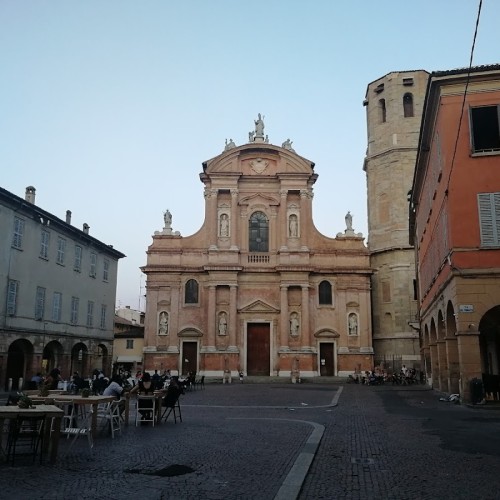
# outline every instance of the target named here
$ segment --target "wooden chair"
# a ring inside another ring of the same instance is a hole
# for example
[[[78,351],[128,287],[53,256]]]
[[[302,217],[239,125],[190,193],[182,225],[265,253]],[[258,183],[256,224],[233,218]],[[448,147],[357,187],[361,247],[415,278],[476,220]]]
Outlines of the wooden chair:
[[[44,416],[20,416],[10,420],[7,442],[7,462],[11,461],[11,465],[14,465],[16,455],[32,455],[34,463],[39,450],[40,452],[40,463],[42,463],[42,459],[43,441],[45,418]]]

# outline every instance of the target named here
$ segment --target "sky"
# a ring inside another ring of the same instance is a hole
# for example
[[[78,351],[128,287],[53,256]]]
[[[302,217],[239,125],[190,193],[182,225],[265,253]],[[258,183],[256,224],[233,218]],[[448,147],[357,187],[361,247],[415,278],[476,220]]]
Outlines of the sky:
[[[170,209],[173,229],[188,237],[202,227],[206,213],[201,179],[202,163],[220,154],[230,137],[238,145],[245,144],[259,112],[263,115],[270,143],[280,145],[289,137],[297,154],[314,162],[318,179],[314,187],[313,218],[318,231],[331,238],[345,229],[344,216],[348,210],[353,214],[353,229],[367,237],[366,178],[362,168],[367,145],[365,109],[362,104],[368,84],[390,72],[422,69],[428,72],[468,67],[480,0],[420,0],[414,3],[398,0],[268,0],[259,2],[238,0],[0,0],[0,186],[23,198],[27,185],[36,187],[36,205],[64,220],[67,209],[72,211],[72,224],[77,228],[89,223],[91,235],[127,255],[119,263],[116,306],[144,310],[145,278],[141,272],[154,232],[163,229],[163,211]],[[473,65],[500,63],[500,0],[483,0]]]

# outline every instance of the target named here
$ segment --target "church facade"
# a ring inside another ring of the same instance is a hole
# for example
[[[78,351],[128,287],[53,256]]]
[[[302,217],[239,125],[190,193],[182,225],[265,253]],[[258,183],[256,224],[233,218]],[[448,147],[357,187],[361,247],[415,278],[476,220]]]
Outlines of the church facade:
[[[371,332],[370,275],[369,252],[360,233],[354,233],[350,213],[345,216],[346,229],[334,237],[324,236],[315,228],[312,215],[313,187],[318,177],[314,170],[314,163],[298,155],[289,140],[278,146],[270,144],[264,133],[264,123],[260,114],[246,144],[237,147],[231,139],[221,154],[203,163],[200,178],[205,186],[205,220],[199,231],[187,238],[172,230],[172,215],[166,210],[164,231],[156,232],[147,252],[147,264],[142,269],[147,276],[144,366],[147,370],[173,370],[182,373],[194,372],[210,376],[246,374],[259,376],[304,377],[344,375],[373,367],[373,354]]]

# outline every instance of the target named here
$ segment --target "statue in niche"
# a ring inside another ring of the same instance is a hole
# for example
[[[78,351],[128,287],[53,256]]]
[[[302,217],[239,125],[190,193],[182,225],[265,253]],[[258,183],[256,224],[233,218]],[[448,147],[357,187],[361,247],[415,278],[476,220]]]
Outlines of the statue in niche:
[[[171,227],[172,219],[172,215],[168,209],[164,212],[164,221],[166,229]]]
[[[350,313],[348,319],[348,323],[349,335],[357,335],[358,333],[358,326],[357,315],[353,313]]]
[[[228,237],[229,235],[229,219],[227,214],[222,214],[220,217],[219,229],[219,233],[221,237]]]
[[[298,222],[297,217],[295,214],[291,214],[289,218],[289,236],[292,237],[298,237]]]
[[[260,112],[258,115],[258,119],[254,120],[255,124],[255,137],[259,137],[263,138],[264,136],[264,129],[265,127],[263,119],[265,117],[261,117],[261,116]]]
[[[298,336],[299,330],[299,322],[297,313],[293,313],[290,317],[290,335],[293,336]]]
[[[160,314],[159,321],[159,330],[158,330],[160,335],[164,335],[168,334],[168,314],[164,311]]]
[[[219,318],[219,323],[218,327],[219,331],[219,335],[224,336],[227,334],[227,316],[225,312],[221,312]]]
[[[345,216],[346,230],[351,231],[353,230],[352,223],[352,216],[349,210]]]

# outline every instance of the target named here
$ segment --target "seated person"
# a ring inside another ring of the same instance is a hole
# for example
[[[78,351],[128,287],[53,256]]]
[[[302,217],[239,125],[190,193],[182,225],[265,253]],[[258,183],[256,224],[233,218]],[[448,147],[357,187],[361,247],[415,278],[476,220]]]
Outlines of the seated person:
[[[103,392],[103,396],[114,396],[118,400],[120,400],[119,409],[120,407],[120,415],[125,411],[125,400],[120,398],[125,393],[122,383],[122,378],[118,375],[114,375],[109,385],[105,388]]]
[[[164,396],[162,400],[162,406],[167,407],[172,407],[177,401],[180,395],[185,393],[183,387],[179,384],[177,375],[171,378],[165,397]]]
[[[73,391],[76,395],[77,394],[83,389],[85,385],[85,381],[84,380],[79,374],[76,370],[72,377],[70,386],[69,390]]]
[[[50,371],[50,372],[45,381],[45,384],[48,385],[48,389],[51,390],[57,390],[59,381],[63,379],[62,378],[60,374],[61,373],[59,369],[55,368]]]
[[[142,377],[129,393],[131,394],[136,393],[139,395],[154,395],[155,387],[148,372],[145,372]],[[139,403],[138,410],[141,414],[143,420],[146,419],[150,420],[153,406],[153,400],[139,400],[138,405]]]

